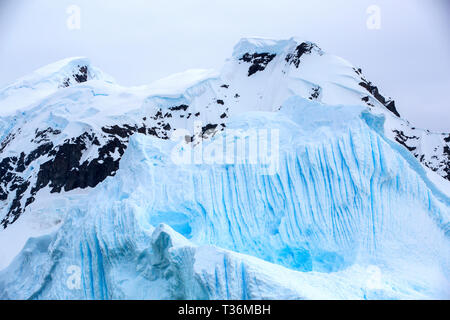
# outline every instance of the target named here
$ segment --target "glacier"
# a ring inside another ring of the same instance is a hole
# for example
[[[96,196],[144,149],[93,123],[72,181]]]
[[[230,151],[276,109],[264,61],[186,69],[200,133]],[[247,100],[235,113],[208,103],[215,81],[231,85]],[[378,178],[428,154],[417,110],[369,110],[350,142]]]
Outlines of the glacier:
[[[392,136],[391,123],[407,125],[371,97],[374,107],[361,104],[362,90],[342,69],[356,74],[348,63],[325,53],[313,44],[307,46],[315,55],[295,55],[299,43],[291,39],[283,41],[246,39],[240,42],[221,74],[205,71],[189,71],[141,88],[121,88],[110,80],[95,79],[55,91],[27,109],[14,114],[24,129],[38,127],[37,123],[60,130],[64,136],[51,138],[55,145],[99,126],[130,123],[159,110],[202,112],[197,120],[217,125],[220,114],[227,113],[223,128],[202,141],[203,150],[217,147],[233,148],[236,141],[248,142],[249,137],[237,133],[252,130],[275,130],[279,139],[275,171],[270,173],[264,166],[247,162],[213,163],[174,163],[172,154],[181,144],[158,134],[146,135],[134,130],[124,143],[123,156],[114,151],[114,159],[120,159],[120,169],[94,187],[51,192],[51,184],[37,192],[36,199],[16,221],[0,232],[4,263],[0,267],[0,299],[450,299],[450,200],[447,181],[440,176],[442,185],[430,178],[430,170]],[[195,122],[173,116],[160,125],[194,132]],[[35,132],[31,130],[16,136],[20,143],[5,148],[4,154],[15,154]],[[2,140],[15,129],[7,120],[11,114],[3,116]],[[80,161],[95,159],[99,152],[92,143]],[[263,61],[249,77],[248,62],[239,60],[246,54],[250,62]],[[23,174],[32,180],[37,178],[30,166]],[[330,68],[318,67],[317,59],[326,59]],[[186,142],[183,146],[197,152],[199,146]],[[293,78],[281,77],[293,67]],[[36,168],[46,159],[30,162]],[[269,58],[259,56],[265,52],[271,52]],[[83,64],[77,59],[70,66]]]

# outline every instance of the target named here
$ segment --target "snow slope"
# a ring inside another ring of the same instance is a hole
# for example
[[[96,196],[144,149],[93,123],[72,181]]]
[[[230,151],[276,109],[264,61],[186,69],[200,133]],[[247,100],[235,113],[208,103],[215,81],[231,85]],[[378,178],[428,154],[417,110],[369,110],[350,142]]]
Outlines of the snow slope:
[[[363,78],[361,71],[342,59],[323,52],[317,45],[293,39],[279,41],[262,39],[242,39],[221,72],[191,70],[145,86],[129,88],[119,86],[85,60],[66,60],[46,68],[0,91],[0,176],[0,216],[4,229],[0,233],[0,299],[318,299],[381,299],[450,298],[450,256],[449,243],[450,191],[448,178],[447,135],[435,134],[414,128],[399,116],[394,102],[381,96],[377,88]],[[263,156],[272,161],[269,166],[247,160],[210,163],[206,150],[231,150],[237,141],[249,142],[251,130],[275,132],[280,140],[273,152]],[[174,151],[193,150],[195,155],[204,154],[203,162],[174,163]],[[168,139],[182,130],[186,133],[179,142]],[[16,110],[9,106],[14,100],[21,101]],[[412,138],[411,131],[421,137]]]

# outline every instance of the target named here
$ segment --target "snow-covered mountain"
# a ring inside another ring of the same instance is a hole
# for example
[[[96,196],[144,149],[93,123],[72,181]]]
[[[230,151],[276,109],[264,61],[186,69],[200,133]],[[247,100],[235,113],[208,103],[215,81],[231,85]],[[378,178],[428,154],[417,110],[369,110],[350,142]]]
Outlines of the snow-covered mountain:
[[[324,52],[316,44],[296,39],[278,40],[242,39],[221,71],[191,70],[139,87],[122,87],[84,58],[67,59],[43,68],[0,90],[0,221],[0,298],[60,298],[93,299],[124,298],[202,299],[329,298],[450,298],[450,264],[450,134],[433,133],[415,128],[400,116],[392,99],[383,96],[378,88],[363,76],[362,71],[344,60]],[[266,167],[242,161],[174,163],[174,151],[220,150],[237,141],[249,141],[251,131],[276,130],[279,141],[275,171],[268,174]],[[80,280],[72,286],[67,282],[78,271]],[[182,132],[181,143],[169,139]]]

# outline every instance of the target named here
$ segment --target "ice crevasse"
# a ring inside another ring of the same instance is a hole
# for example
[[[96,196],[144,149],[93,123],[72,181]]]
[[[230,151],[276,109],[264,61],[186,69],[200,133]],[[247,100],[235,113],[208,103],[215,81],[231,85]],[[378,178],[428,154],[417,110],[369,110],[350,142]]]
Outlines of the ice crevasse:
[[[261,167],[250,164],[173,164],[170,155],[177,143],[138,134],[133,135],[115,176],[107,179],[87,196],[80,195],[65,201],[62,225],[50,234],[30,239],[8,268],[0,271],[0,299],[305,299],[450,298],[450,251],[449,234],[450,200],[429,181],[423,168],[411,154],[386,138],[383,131],[383,116],[377,116],[358,106],[327,106],[298,97],[293,97],[284,102],[280,112],[246,112],[231,118],[226,127],[233,129],[277,129],[280,133],[279,166],[274,174],[265,174]],[[229,133],[226,129],[204,144],[214,144]],[[49,212],[53,210],[56,203],[49,203]],[[243,137],[228,137],[230,142]]]

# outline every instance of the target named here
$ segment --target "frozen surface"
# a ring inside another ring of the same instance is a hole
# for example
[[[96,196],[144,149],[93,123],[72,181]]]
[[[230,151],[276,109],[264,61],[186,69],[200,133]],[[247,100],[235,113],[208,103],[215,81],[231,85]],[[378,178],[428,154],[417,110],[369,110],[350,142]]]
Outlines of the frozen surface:
[[[51,234],[30,239],[20,255],[0,274],[2,298],[174,298],[201,299],[318,298],[448,298],[449,279],[448,198],[433,194],[420,175],[388,141],[369,126],[362,116],[363,109],[351,107],[334,107],[333,111],[304,100],[293,99],[287,103],[284,111],[276,114],[247,114],[230,123],[230,127],[248,125],[254,128],[276,128],[281,130],[283,148],[278,172],[271,176],[261,174],[260,169],[249,165],[194,165],[182,166],[171,164],[169,143],[151,137],[139,136],[133,137],[118,174],[90,193],[89,198],[71,206],[61,227]],[[67,289],[67,268],[73,265],[81,267],[81,289],[71,290]],[[381,274],[376,286],[371,283],[372,269]],[[162,223],[172,226],[156,228]]]
[[[313,44],[294,39],[279,41],[254,38],[240,41],[220,74],[206,70],[191,70],[141,87],[125,88],[118,85],[83,58],[69,59],[43,69],[0,91],[0,142],[4,143],[0,161],[40,147],[35,141],[38,129],[51,128],[60,132],[47,137],[57,151],[69,140],[88,132],[98,136],[98,141],[86,145],[75,171],[85,163],[120,160],[120,167],[95,186],[52,192],[52,183],[38,190],[33,201],[17,219],[0,232],[0,299],[421,299],[450,298],[450,187],[445,177],[445,159],[432,157],[445,149],[446,136],[414,128],[393,113],[360,85],[360,73],[344,60],[326,53]],[[199,149],[196,143],[181,144],[166,138],[177,129],[194,130],[196,120],[222,128],[203,141],[202,150],[217,150],[239,141],[246,143],[250,137],[237,133],[262,130],[279,133],[279,149],[267,156],[275,162],[271,172],[265,165],[221,161],[214,163],[182,164],[173,162],[174,150]],[[54,160],[51,153],[36,157],[21,171],[14,169],[0,172],[17,175],[14,181],[37,183],[39,166]],[[0,205],[0,218],[6,217],[16,194],[12,182],[2,186],[11,191]],[[113,148],[101,159],[102,148],[115,138],[127,148]],[[87,81],[78,81],[81,67],[87,65]],[[31,186],[19,200],[23,203],[32,192]],[[127,127],[147,129],[130,131],[129,137],[122,131]],[[110,132],[116,125],[119,138]],[[156,128],[152,134],[146,134],[149,127]],[[152,116],[171,113],[165,118]],[[70,78],[70,85],[61,87]]]

